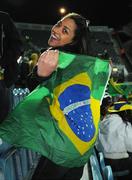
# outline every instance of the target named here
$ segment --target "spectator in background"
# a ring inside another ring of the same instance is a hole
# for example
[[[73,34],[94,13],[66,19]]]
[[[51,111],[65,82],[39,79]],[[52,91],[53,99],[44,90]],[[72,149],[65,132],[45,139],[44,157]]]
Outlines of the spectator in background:
[[[18,75],[18,68],[17,59],[19,58],[23,51],[23,45],[21,37],[12,19],[8,13],[0,11],[0,122],[4,120],[8,113],[10,109],[10,87],[16,82]]]
[[[108,112],[109,112],[100,123],[100,127],[98,139],[96,143],[96,146],[97,150],[103,152],[105,158],[105,162],[107,165],[111,165],[113,172],[117,171],[128,170],[129,170],[130,174],[126,177],[122,178],[126,180],[128,179],[132,179],[132,104],[130,104],[126,101],[121,101],[113,104],[113,106],[108,107]]]
[[[34,53],[36,52],[32,53],[29,57],[24,56],[24,58],[22,58],[22,60],[19,64],[20,73],[18,81],[16,82],[16,86],[21,87],[27,87],[27,78],[29,74],[30,74],[37,63],[39,57],[39,53]]]
[[[108,112],[108,108],[109,108],[111,104],[112,106],[112,98],[107,92],[104,96],[104,97],[102,101],[102,103],[100,109],[101,116],[101,120],[106,116]]]
[[[32,53],[30,57],[29,64],[29,71],[30,73],[35,66],[36,66],[39,56],[40,55],[36,53]]]

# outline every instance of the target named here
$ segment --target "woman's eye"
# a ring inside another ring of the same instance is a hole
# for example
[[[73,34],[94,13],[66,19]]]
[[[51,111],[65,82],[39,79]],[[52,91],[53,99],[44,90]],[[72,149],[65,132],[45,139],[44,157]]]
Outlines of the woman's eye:
[[[66,30],[64,27],[63,32],[64,33],[68,34],[67,28]]]

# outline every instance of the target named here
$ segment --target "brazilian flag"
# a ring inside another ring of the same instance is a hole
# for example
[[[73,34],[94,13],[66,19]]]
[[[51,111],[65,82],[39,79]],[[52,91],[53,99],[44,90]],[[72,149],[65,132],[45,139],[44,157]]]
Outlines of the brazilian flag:
[[[109,62],[106,60],[102,60],[98,58],[82,55],[71,54],[60,52],[59,55],[59,64],[57,69],[49,80],[41,84],[22,101],[17,106],[0,126],[0,137],[5,141],[12,144],[17,147],[22,147],[31,149],[39,153],[53,161],[55,163],[67,167],[78,167],[84,165],[87,161],[92,152],[92,149],[96,140],[98,132],[100,116],[100,104],[109,78],[110,72]]]
[[[113,95],[111,96],[123,95],[127,97],[128,98],[132,96],[132,82],[128,82],[118,83],[117,82],[112,79],[114,78],[111,78],[109,82],[108,90],[109,94]]]

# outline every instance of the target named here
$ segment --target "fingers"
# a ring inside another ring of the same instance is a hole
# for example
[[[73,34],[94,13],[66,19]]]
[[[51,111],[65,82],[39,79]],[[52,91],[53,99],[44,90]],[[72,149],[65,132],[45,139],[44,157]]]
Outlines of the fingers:
[[[57,50],[47,50],[43,52],[40,56],[39,61],[43,61],[41,62],[45,61],[44,62],[48,61],[52,60],[51,61],[55,58],[53,57],[58,57],[59,53],[59,51]]]
[[[56,70],[58,64],[58,60],[59,52],[58,50],[49,50],[44,52],[43,52],[40,57],[38,61],[38,75],[45,77],[50,75],[52,72]]]

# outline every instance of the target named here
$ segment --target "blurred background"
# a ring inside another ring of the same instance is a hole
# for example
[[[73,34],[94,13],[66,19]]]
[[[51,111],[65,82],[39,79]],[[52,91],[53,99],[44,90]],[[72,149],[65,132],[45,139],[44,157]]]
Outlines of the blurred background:
[[[37,60],[42,49],[47,49],[47,41],[49,37],[52,25],[56,23],[61,17],[67,13],[71,12],[75,12],[80,14],[90,20],[91,42],[94,55],[100,57],[104,59],[110,59],[112,62],[112,77],[116,83],[126,83],[125,88],[130,89],[130,95],[132,90],[132,0],[127,0],[123,1],[119,0],[111,1],[113,0],[91,0],[87,1],[75,0],[62,0],[64,1],[50,0],[46,1],[42,0],[32,1],[34,0],[1,0],[0,5],[0,10],[8,12],[15,22],[17,27],[22,35],[25,46],[25,50],[24,55],[19,61],[21,72],[20,78],[18,84],[25,86],[25,80],[28,74],[32,69]]]
[[[84,1],[78,0],[62,0],[64,1],[50,0],[46,1],[40,0],[35,1],[31,0],[1,0],[0,5],[0,10],[8,11],[11,15],[15,21],[20,22],[34,23],[41,24],[53,24],[59,19],[61,15],[60,10],[61,7],[65,8],[66,12],[65,13],[71,12],[73,11],[81,14],[91,20],[91,25],[106,25],[110,27],[112,27],[119,28],[128,23],[132,20],[132,1],[130,0],[126,0],[122,1],[118,0],[113,1],[111,0],[88,0],[90,1],[82,0]]]

